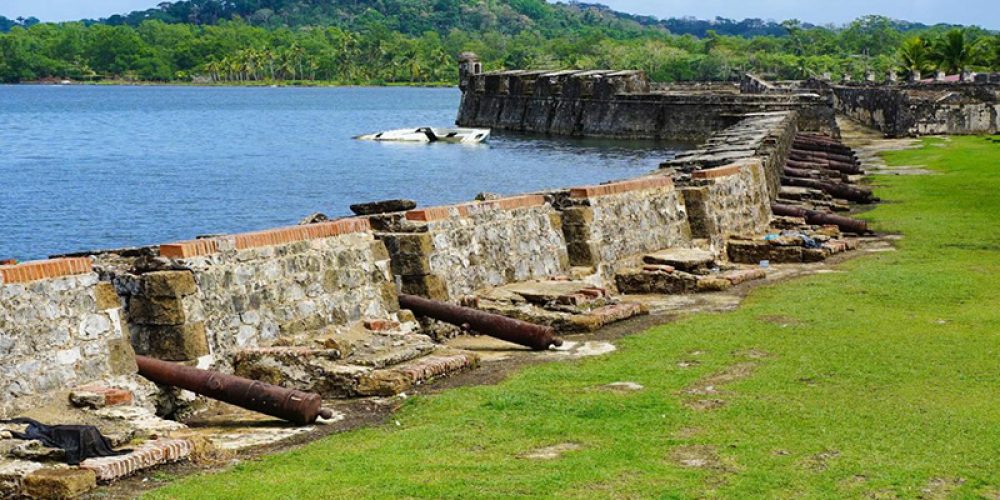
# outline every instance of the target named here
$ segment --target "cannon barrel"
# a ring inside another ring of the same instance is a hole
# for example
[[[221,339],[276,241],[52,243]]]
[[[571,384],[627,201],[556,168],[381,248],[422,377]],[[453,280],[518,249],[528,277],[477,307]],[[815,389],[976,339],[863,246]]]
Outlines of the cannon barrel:
[[[806,209],[797,207],[779,204],[772,204],[772,213],[777,216],[781,216],[800,217],[805,219],[807,223],[817,225],[836,225],[843,231],[863,234],[868,232],[866,221]]]
[[[845,184],[832,182],[825,182],[821,180],[797,177],[783,176],[781,180],[783,185],[813,188],[821,190],[837,198],[862,203],[868,203],[872,202],[874,197],[872,191],[868,189],[851,186]]]
[[[794,139],[792,144],[792,148],[802,150],[806,150],[820,152],[825,152],[851,156],[855,154],[853,150],[845,146],[840,146],[832,144],[828,144],[809,141],[803,141],[798,139]]]
[[[313,424],[320,415],[327,419],[332,415],[329,410],[321,409],[322,400],[319,395],[284,388],[261,382],[207,370],[200,369],[137,355],[138,373],[144,377],[158,384],[178,387],[211,398],[302,425]]]
[[[805,169],[810,169],[814,167],[820,167],[837,171],[848,174],[864,174],[864,170],[856,165],[852,165],[824,160],[816,160],[802,161],[791,159],[786,161],[786,166],[794,168]]]
[[[553,328],[534,324],[499,315],[407,294],[400,294],[399,299],[400,306],[417,314],[462,327],[467,327],[476,332],[525,346],[537,350],[546,350],[553,346],[561,346],[563,341],[556,336]]]
[[[851,156],[833,153],[828,153],[797,149],[791,149],[788,155],[793,158],[799,158],[807,160],[812,159],[817,159],[835,161],[855,165],[859,165],[860,163],[857,159]]]

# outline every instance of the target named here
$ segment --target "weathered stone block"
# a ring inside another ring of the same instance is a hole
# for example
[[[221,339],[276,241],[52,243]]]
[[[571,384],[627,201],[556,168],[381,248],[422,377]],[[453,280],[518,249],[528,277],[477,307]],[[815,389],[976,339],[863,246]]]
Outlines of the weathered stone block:
[[[392,200],[385,200],[366,203],[353,204],[349,207],[356,215],[363,216],[394,212],[405,211],[415,209],[417,205],[416,201],[405,199],[394,199]]]
[[[108,282],[99,282],[95,288],[95,298],[98,310],[106,310],[121,307],[121,302],[112,283]]]
[[[438,276],[433,274],[428,275],[412,276],[401,276],[403,293],[422,296],[430,299],[446,301],[449,297],[446,287],[442,279]]]
[[[374,261],[382,261],[390,259],[390,255],[383,241],[378,240],[371,242],[370,247],[373,257]]]
[[[596,266],[601,262],[595,247],[587,241],[582,241],[576,240],[567,242],[567,252],[570,266]]]
[[[723,291],[730,288],[734,285],[730,280],[722,278],[704,277],[697,281],[697,286],[696,288],[698,292],[706,292]]]
[[[733,240],[728,243],[727,248],[730,261],[737,263],[755,264],[765,260],[775,263],[794,263],[803,261],[803,248],[796,246],[776,246],[764,241]]]
[[[197,286],[195,282],[193,273],[186,271],[158,271],[142,275],[144,286],[144,294],[148,296],[157,297],[179,297],[193,294],[197,292]]]
[[[594,211],[591,207],[581,206],[577,206],[568,208],[562,211],[562,227],[573,226],[586,226],[594,222]]]
[[[130,340],[130,335],[126,331],[123,338],[112,339],[108,341],[108,361],[112,374],[119,375],[129,375],[137,372],[137,367],[134,350]]]
[[[187,319],[183,304],[179,297],[175,296],[135,296],[130,300],[129,311],[129,318],[133,323],[145,325],[180,325],[185,323]]]
[[[359,378],[356,390],[360,396],[392,396],[409,390],[413,386],[413,381],[405,374],[392,370],[376,370]]]
[[[47,468],[30,473],[24,480],[24,493],[30,497],[44,499],[68,499],[78,497],[95,488],[97,484],[96,474],[92,470],[82,469],[61,469]]]
[[[386,281],[379,288],[383,306],[384,306],[387,312],[392,313],[399,311],[399,305],[398,294],[394,283]]]
[[[149,342],[149,355],[167,361],[183,361],[196,359],[209,353],[205,326],[203,322],[198,322],[180,325],[148,326],[143,328],[147,331]]]
[[[385,245],[389,253],[394,256],[401,254],[412,255],[428,255],[433,251],[434,247],[433,240],[430,234],[426,233],[392,233],[380,235],[380,238]]]
[[[698,277],[690,274],[681,272],[667,273],[657,272],[653,273],[645,272],[627,272],[616,275],[616,286],[621,293],[630,294],[676,294],[689,293],[697,290]]]
[[[321,315],[312,315],[281,324],[279,327],[280,334],[284,336],[292,336],[304,333],[313,332],[321,329],[327,325],[327,321]]]

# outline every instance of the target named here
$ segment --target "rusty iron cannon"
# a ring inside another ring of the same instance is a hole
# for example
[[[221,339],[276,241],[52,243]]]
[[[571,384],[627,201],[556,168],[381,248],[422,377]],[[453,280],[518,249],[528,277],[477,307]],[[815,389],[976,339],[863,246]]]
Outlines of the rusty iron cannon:
[[[561,346],[564,342],[555,335],[555,331],[552,327],[538,325],[500,315],[407,294],[400,294],[399,301],[401,307],[410,310],[415,314],[438,320],[496,338],[539,350],[546,350],[553,346]]]
[[[801,161],[820,160],[832,161],[852,165],[859,165],[860,163],[856,158],[840,154],[820,152],[797,149],[792,148],[789,152],[789,158],[798,159]]]
[[[870,189],[858,187],[836,182],[828,182],[821,180],[797,177],[783,176],[781,180],[782,185],[804,187],[818,189],[837,198],[843,199],[860,203],[870,203],[876,200]]]
[[[303,392],[217,372],[190,367],[143,356],[137,356],[138,374],[158,384],[178,387],[211,398],[302,425],[314,424],[318,417],[329,418],[333,415],[330,410],[322,408],[322,398],[317,394]]]
[[[786,166],[799,169],[809,169],[818,167],[826,169],[835,170],[842,173],[859,175],[864,173],[863,169],[856,165],[847,164],[840,162],[835,162],[827,160],[821,160],[817,159],[805,161],[791,159],[786,160]]]
[[[837,225],[842,231],[863,234],[868,232],[867,222],[862,220],[855,219],[787,205],[777,204],[772,204],[772,211],[775,216],[787,216],[804,218],[808,224],[821,225]]]

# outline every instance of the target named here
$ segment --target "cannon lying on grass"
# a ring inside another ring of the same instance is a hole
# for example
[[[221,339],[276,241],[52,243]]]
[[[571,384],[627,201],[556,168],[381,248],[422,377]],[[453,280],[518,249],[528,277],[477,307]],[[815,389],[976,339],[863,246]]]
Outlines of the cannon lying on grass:
[[[804,218],[808,224],[823,225],[835,225],[839,227],[841,231],[859,234],[865,234],[869,232],[866,221],[851,218],[787,205],[776,204],[772,204],[772,212],[777,216],[787,216]]]
[[[207,397],[279,418],[301,425],[308,425],[314,423],[318,417],[330,418],[334,415],[330,410],[321,408],[323,399],[318,395],[279,387],[261,382],[141,356],[136,356],[140,375],[158,384],[172,386],[188,390]]]
[[[564,342],[555,335],[555,331],[552,327],[542,326],[495,314],[411,295],[401,294],[399,297],[400,307],[411,310],[415,314],[428,317],[483,334],[538,350],[546,350],[553,346],[561,346]]]

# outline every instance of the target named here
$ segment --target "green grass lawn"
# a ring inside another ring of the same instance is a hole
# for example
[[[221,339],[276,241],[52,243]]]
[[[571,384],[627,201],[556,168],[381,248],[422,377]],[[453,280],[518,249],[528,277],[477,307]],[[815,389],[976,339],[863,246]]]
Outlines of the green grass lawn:
[[[890,164],[927,165],[941,175],[875,178],[885,203],[866,215],[880,230],[905,234],[897,252],[879,253],[839,265],[843,273],[822,274],[756,290],[736,313],[698,315],[621,340],[618,352],[599,358],[530,367],[497,386],[468,387],[410,400],[390,425],[337,435],[291,452],[236,466],[227,472],[187,478],[154,493],[158,497],[498,497],[523,496],[608,497],[781,497],[902,496],[1000,494],[1000,145],[980,136],[927,140],[923,149],[888,153]],[[580,447],[550,461],[521,458],[533,449],[565,443]],[[646,387],[639,392],[613,392],[599,387],[617,381],[635,381]]]

